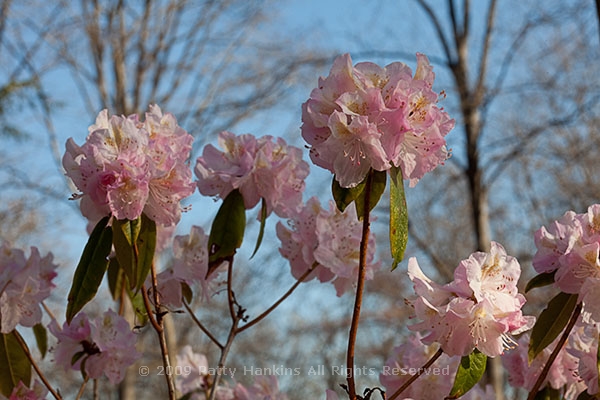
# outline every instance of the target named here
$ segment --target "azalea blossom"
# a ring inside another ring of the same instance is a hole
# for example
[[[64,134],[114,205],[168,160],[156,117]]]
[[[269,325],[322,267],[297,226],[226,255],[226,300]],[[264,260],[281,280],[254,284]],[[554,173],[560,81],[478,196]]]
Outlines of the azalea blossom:
[[[135,348],[136,339],[127,321],[113,311],[109,310],[94,320],[89,320],[86,314],[82,312],[78,313],[68,325],[66,321],[61,329],[55,320],[49,326],[50,331],[59,341],[52,350],[55,362],[66,370],[70,369],[81,370],[82,364],[85,360],[84,369],[89,377],[95,379],[105,374],[110,382],[114,384],[121,382],[125,375],[126,368],[133,364],[141,355]]]
[[[469,354],[476,348],[488,356],[493,357],[499,355],[516,344],[511,336],[530,329],[534,325],[535,318],[522,315],[521,308],[526,301],[523,295],[517,293],[516,283],[520,275],[520,267],[516,259],[507,255],[503,247],[493,241],[490,253],[477,252],[461,262],[455,271],[453,282],[442,286],[430,280],[421,270],[415,258],[409,260],[408,273],[414,287],[416,297],[410,301],[419,322],[409,327],[413,331],[427,331],[428,335],[421,341],[426,344],[439,343],[445,354],[463,356]]]
[[[529,334],[526,333],[519,338],[518,342],[518,346],[506,352],[502,357],[502,361],[503,365],[508,372],[508,381],[511,386],[523,388],[528,391],[532,390],[550,355],[556,346],[558,339],[556,340],[547,347],[529,364],[528,359],[528,346],[530,339]],[[571,394],[565,399],[575,399],[579,393],[586,388],[578,374],[579,364],[579,359],[571,354],[568,350],[562,349],[553,363],[545,379],[542,383],[540,390],[549,385],[552,389],[561,389],[566,386],[566,392]]]
[[[535,234],[535,242],[537,251],[533,259],[533,266],[539,273],[554,273],[555,286],[565,293],[578,294],[578,300],[583,303],[583,314],[588,316],[594,321],[600,321],[600,257],[600,204],[596,204],[589,207],[587,213],[577,214],[572,211],[566,213],[558,220],[553,222],[548,228],[542,227]]]
[[[400,167],[404,178],[409,180],[413,187],[424,175],[449,158],[445,137],[455,124],[448,114],[437,106],[438,96],[432,89],[434,74],[426,56],[417,52],[417,67],[414,77],[408,65],[396,62],[383,67],[367,62],[359,63],[354,66],[349,55],[345,54],[336,58],[328,76],[319,79],[317,88],[312,91],[309,98],[302,106],[302,136],[310,146],[310,157],[315,164],[334,173],[341,187],[353,187],[364,180],[369,170],[385,171],[393,166]]]
[[[280,254],[290,261],[293,276],[298,279],[311,268],[316,269],[304,281],[317,277],[322,282],[333,281],[338,297],[353,289],[357,282],[359,266],[359,251],[362,233],[362,223],[357,219],[355,204],[350,204],[343,213],[338,210],[334,203],[330,202],[328,211],[322,208],[314,196],[288,221],[289,228],[279,221],[277,228],[277,235],[281,242]],[[375,271],[380,268],[380,263],[375,261],[375,235],[371,234],[369,238],[365,276],[367,280],[373,279]]]
[[[42,258],[37,247],[31,247],[30,254],[27,258],[22,250],[9,247],[8,243],[3,243],[0,247],[0,333],[10,333],[18,324],[28,327],[32,327],[41,322],[42,318],[40,303],[49,296],[51,291],[55,286],[53,280],[57,274],[54,270],[58,267],[53,262],[53,256],[50,252]]]
[[[207,300],[216,292],[223,283],[219,278],[220,273],[223,272],[223,268],[218,268],[208,276],[208,236],[200,226],[192,226],[188,235],[177,235],[173,241],[173,257],[171,266],[157,276],[158,288],[161,298],[161,303],[178,308],[182,307],[182,283],[186,284],[191,288],[198,288],[202,299]]]
[[[391,355],[385,363],[379,376],[380,381],[388,395],[395,393],[409,378],[433,356],[439,345],[425,345],[421,343],[422,336],[417,333],[412,335],[401,345],[394,348]],[[422,375],[403,392],[400,398],[413,398],[423,400],[436,400],[450,393],[460,358],[456,357],[451,357],[446,354],[442,354],[428,372]],[[436,367],[435,374],[432,369]]]
[[[190,400],[207,400],[214,377],[209,374],[210,370],[207,359],[204,354],[194,352],[190,345],[185,345],[176,357],[176,362],[175,369],[180,372],[175,375],[175,383],[176,389],[181,395]],[[234,400],[234,390],[224,385],[220,385],[216,387],[216,393],[215,398],[218,400]]]
[[[66,144],[66,152],[63,157],[63,166],[66,172],[80,192],[73,197],[81,199],[80,207],[83,215],[92,221],[96,221],[105,216],[111,214],[116,218],[134,220],[144,213],[157,223],[166,226],[174,225],[179,221],[181,214],[181,200],[193,193],[195,186],[191,179],[192,175],[187,161],[192,147],[193,137],[177,125],[175,117],[170,114],[163,114],[158,106],[152,105],[144,121],[140,121],[137,115],[123,116],[109,116],[107,109],[100,112],[94,125],[90,126],[86,142],[80,147],[70,137]]]
[[[267,215],[274,211],[279,217],[286,217],[302,203],[302,195],[305,185],[304,181],[309,171],[308,163],[302,160],[302,151],[298,148],[287,145],[283,139],[264,136],[258,139],[249,134],[237,136],[229,132],[221,132],[218,142],[223,151],[219,150],[210,144],[205,147],[202,156],[197,159],[195,173],[198,178],[198,186],[200,193],[206,196],[218,196],[223,199],[234,189],[238,189],[242,195],[246,209],[254,208],[262,198],[266,201]]]

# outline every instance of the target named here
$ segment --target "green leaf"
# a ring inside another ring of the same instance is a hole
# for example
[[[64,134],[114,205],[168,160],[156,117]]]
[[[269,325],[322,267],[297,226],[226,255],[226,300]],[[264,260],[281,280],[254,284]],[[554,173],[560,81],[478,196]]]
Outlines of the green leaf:
[[[387,175],[386,171],[377,171],[371,170],[371,185],[369,197],[369,212],[372,211],[379,201],[386,187]],[[356,210],[359,220],[362,220],[365,213],[364,207],[365,197],[364,190],[360,195],[356,197],[355,202],[356,206]],[[367,181],[365,180],[363,184]]]
[[[262,242],[264,234],[266,221],[267,217],[267,206],[266,201],[263,197],[261,203],[261,208],[260,229],[255,248],[250,258],[251,259],[252,259],[258,250]]]
[[[0,393],[6,397],[10,396],[14,388],[21,380],[28,388],[31,378],[31,364],[15,335],[19,335],[16,330],[7,334],[0,334]]]
[[[207,276],[224,261],[232,258],[242,243],[246,224],[244,200],[240,192],[236,188],[224,199],[223,203],[219,209],[212,224],[208,242],[209,266]]]
[[[390,228],[389,230],[391,254],[393,258],[392,272],[403,259],[408,239],[408,213],[401,171],[396,167],[390,168]]]
[[[122,270],[118,261],[115,257],[111,257],[109,261],[107,272],[107,278],[108,282],[109,290],[112,296],[113,300],[118,300],[121,296],[122,287],[124,283],[123,281],[125,280],[124,271]]]
[[[140,232],[141,226],[141,218],[137,218],[135,221],[125,220],[113,220],[112,226],[113,228],[113,240],[116,257],[121,267],[129,279],[130,284],[136,282],[135,275],[136,256],[134,250],[134,243],[136,242]]]
[[[527,284],[525,290],[525,294],[532,289],[545,286],[550,285],[554,283],[554,276],[556,271],[545,273],[538,274],[530,280]]]
[[[188,284],[184,282],[181,282],[182,291],[182,295],[185,301],[188,305],[192,303],[193,298],[193,294],[192,290]]]
[[[568,323],[577,304],[578,294],[567,294],[561,292],[549,301],[547,308],[542,311],[531,332],[528,354],[529,363],[551,343],[555,340]]]
[[[471,354],[462,357],[456,374],[453,386],[450,393],[446,399],[457,399],[469,391],[473,386],[477,384],[484,374],[486,368],[487,356],[475,349]]]
[[[75,271],[70,291],[68,295],[68,301],[66,313],[67,322],[70,323],[72,319],[89,301],[93,299],[102,281],[103,277],[108,265],[108,259],[112,246],[112,229],[106,226],[110,217],[105,217],[95,227],[85,247],[78,265]]]
[[[156,223],[143,214],[135,220],[117,220],[113,222],[114,240],[114,244],[117,261],[129,279],[130,288],[134,288],[139,291],[150,271],[154,256],[156,244]]]
[[[48,342],[47,337],[47,331],[45,327],[40,323],[33,326],[33,331],[38,349],[40,351],[42,359],[45,357],[47,350],[47,346]]]
[[[551,388],[552,387],[546,386],[543,390],[537,391],[539,392],[535,394],[534,400],[560,400],[562,399],[561,392],[560,390]]]
[[[344,212],[347,206],[349,205],[359,197],[360,197],[365,188],[366,182],[366,178],[356,186],[352,188],[344,188],[340,186],[334,175],[332,182],[332,194],[335,201],[337,207],[340,212]]]
[[[131,303],[133,309],[136,315],[136,326],[143,326],[147,324],[148,320],[148,313],[144,303],[142,291],[135,291],[131,290],[126,286],[126,290]]]
[[[141,229],[134,248],[136,250],[137,258],[137,263],[135,267],[135,284],[136,292],[140,290],[150,272],[154,258],[156,246],[156,238],[157,236],[156,223],[144,214],[141,214]]]

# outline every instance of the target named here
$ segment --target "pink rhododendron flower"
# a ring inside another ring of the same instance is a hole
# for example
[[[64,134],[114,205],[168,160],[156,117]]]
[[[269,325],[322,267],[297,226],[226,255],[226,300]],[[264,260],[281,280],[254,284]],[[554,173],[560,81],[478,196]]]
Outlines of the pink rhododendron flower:
[[[335,60],[328,77],[319,79],[317,88],[312,91],[309,100],[302,105],[302,136],[310,146],[310,157],[315,164],[333,172],[342,187],[354,187],[364,179],[371,168],[380,171],[388,170],[392,165],[401,168],[404,178],[409,180],[413,187],[423,175],[445,161],[449,155],[446,146],[445,136],[454,127],[454,121],[441,109],[437,107],[438,96],[432,89],[434,74],[426,56],[418,53],[416,71],[413,77],[411,68],[398,61],[383,67],[368,62],[358,63],[353,67],[349,54],[342,55]]]
[[[102,111],[98,116],[95,124],[91,126],[85,143],[79,147],[71,138],[67,140],[63,164],[67,175],[81,192],[77,197],[81,197],[80,207],[84,216],[93,221],[98,221],[101,217],[111,214],[120,219],[134,220],[144,212],[149,218],[162,225],[169,226],[177,223],[180,219],[181,211],[180,201],[193,193],[195,186],[191,179],[191,171],[187,163],[190,154],[193,138],[182,129],[171,114],[163,114],[159,107],[154,104],[146,115],[146,122],[140,121],[137,115],[125,116],[108,116],[107,110]]]
[[[19,249],[10,248],[6,242],[0,246],[0,333],[10,333],[18,324],[28,327],[32,327],[41,322],[42,316],[40,303],[49,296],[51,291],[55,286],[52,281],[57,275],[55,271],[57,267],[52,261],[54,256],[50,253],[42,258],[36,247],[31,247],[30,255],[27,259],[24,252]]]
[[[515,343],[511,336],[532,328],[535,318],[522,315],[521,308],[526,300],[516,289],[516,283],[520,275],[520,267],[516,259],[507,255],[503,247],[496,243],[492,242],[490,254],[475,252],[467,260],[463,260],[455,270],[454,281],[444,286],[439,285],[427,278],[421,270],[415,258],[409,259],[408,272],[417,296],[411,302],[419,322],[409,328],[416,331],[424,330],[429,333],[422,341],[426,344],[439,343],[446,354],[462,356],[469,354],[476,348],[490,357],[498,356]]]
[[[302,151],[295,147],[287,145],[283,139],[266,136],[257,139],[253,136],[248,134],[238,136],[229,132],[222,132],[219,136],[219,145],[224,151],[220,151],[212,145],[208,145],[204,148],[203,155],[197,159],[195,170],[198,181],[198,187],[201,194],[208,196],[218,196],[223,199],[234,189],[238,189],[243,196],[246,209],[250,209],[256,206],[261,198],[265,199],[267,207],[267,215],[274,211],[279,217],[286,217],[302,203],[302,194],[305,185],[304,180],[308,174],[309,168],[308,164],[302,160]]]
[[[394,348],[390,357],[386,362],[379,377],[381,384],[385,387],[386,393],[390,395],[397,391],[403,383],[430,359],[437,350],[437,345],[426,346],[421,343],[421,335],[417,333],[411,336],[401,345]],[[450,393],[460,358],[442,354],[428,372],[421,376],[402,393],[401,398],[413,398],[423,400],[437,400]]]
[[[510,350],[502,356],[502,362],[505,368],[508,372],[508,381],[511,386],[523,388],[528,391],[532,389],[555,346],[558,339],[552,343],[529,364],[528,361],[528,344],[530,339],[528,333],[519,338],[517,347]],[[566,394],[565,399],[575,399],[579,393],[585,389],[581,379],[578,374],[579,364],[578,358],[571,355],[566,348],[561,350],[550,368],[547,376],[541,386],[542,389],[548,385],[554,389],[560,389],[566,386]]]
[[[55,362],[66,370],[70,369],[81,370],[82,361],[85,360],[85,371],[89,377],[94,379],[99,378],[104,374],[113,385],[123,380],[126,368],[133,364],[142,355],[135,350],[136,339],[127,321],[110,309],[99,317],[93,320],[89,320],[86,314],[82,312],[76,315],[70,324],[64,323],[62,330],[54,320],[49,326],[49,331],[59,340],[53,350]]]
[[[176,380],[175,379],[176,390],[183,396],[187,396],[191,400],[206,400],[210,391],[210,386],[214,378],[209,375],[210,370],[206,356],[202,354],[194,352],[191,346],[187,345],[182,348],[180,352],[176,357],[176,370],[181,372],[175,374]],[[216,386],[216,393],[215,398],[218,400],[234,400],[234,393],[233,389],[226,386]]]
[[[189,235],[179,235],[174,238],[173,243],[173,257],[171,267],[160,273],[157,277],[159,285],[158,289],[161,296],[161,302],[174,307],[179,308],[183,306],[182,299],[182,291],[181,284],[184,283],[191,287],[199,287],[202,299],[207,300],[216,292],[223,283],[219,279],[219,275],[223,268],[218,268],[207,277],[208,267],[208,236],[200,226],[192,226]]]
[[[238,383],[235,388],[235,400],[262,400],[266,399],[273,400],[288,400],[287,396],[279,391],[278,381],[276,376],[271,375],[269,376],[256,376],[253,385],[247,388]]]
[[[594,321],[600,321],[600,203],[589,207],[587,213],[579,214],[569,211],[561,218],[551,224],[549,228],[542,227],[535,234],[535,241],[537,252],[533,259],[533,266],[539,273],[547,273],[554,272],[555,285],[562,291],[566,293],[578,294],[578,300],[583,303],[583,314],[588,316]]]
[[[342,295],[347,291],[352,290],[358,279],[359,259],[359,250],[362,232],[362,223],[357,218],[355,204],[350,204],[342,214],[331,201],[329,210],[322,209],[317,199],[313,197],[288,221],[289,229],[281,221],[277,226],[277,235],[281,242],[280,253],[290,261],[293,276],[298,278],[314,265],[316,270],[306,279],[318,278],[322,282],[333,281],[338,296]],[[372,279],[376,270],[380,267],[379,262],[375,262],[375,236],[370,234],[367,258],[366,279]]]
[[[0,400],[44,400],[49,392],[47,388],[36,379],[33,383],[33,388],[28,388],[21,380],[14,388],[11,394],[8,398],[0,394]]]

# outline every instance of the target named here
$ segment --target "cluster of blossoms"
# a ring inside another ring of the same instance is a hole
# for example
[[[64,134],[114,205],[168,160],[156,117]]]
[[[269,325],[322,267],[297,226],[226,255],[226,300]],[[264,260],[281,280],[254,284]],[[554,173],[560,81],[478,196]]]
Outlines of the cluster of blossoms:
[[[187,399],[192,400],[206,400],[211,389],[212,381],[214,377],[205,355],[194,352],[191,346],[187,345],[182,348],[180,353],[176,358],[176,368],[179,368],[183,373],[177,374],[175,383],[177,391]],[[276,376],[257,376],[252,386],[246,387],[240,383],[237,383],[234,388],[224,385],[217,385],[215,397],[218,400],[260,400],[264,399],[275,400],[287,400],[287,396],[279,391],[279,386]],[[219,371],[220,374],[226,371]]]
[[[264,136],[258,139],[249,134],[237,136],[229,132],[222,132],[219,136],[219,145],[224,151],[220,151],[212,145],[205,146],[202,156],[197,159],[195,173],[198,178],[198,186],[200,193],[206,196],[218,196],[223,199],[234,189],[238,189],[242,195],[246,209],[250,209],[256,206],[261,198],[265,199],[268,216],[273,210],[279,217],[287,217],[302,203],[302,195],[305,185],[304,180],[309,172],[309,166],[302,158],[302,149],[287,145],[283,139]]]
[[[533,326],[535,318],[522,315],[521,308],[526,301],[523,295],[518,293],[517,282],[520,275],[520,265],[514,257],[508,256],[500,244],[492,242],[490,253],[476,252],[467,259],[460,262],[454,272],[454,281],[445,285],[440,285],[430,280],[421,270],[415,258],[410,259],[408,265],[408,273],[417,296],[411,302],[417,317],[421,322],[411,326],[410,330],[419,331],[424,330],[430,332],[422,341],[426,344],[439,343],[444,353],[453,356],[464,356],[469,354],[476,348],[487,356],[496,357],[516,343],[510,336],[526,331]]]
[[[503,365],[508,372],[508,381],[511,386],[519,388],[523,388],[528,391],[532,390],[539,376],[547,362],[552,351],[556,346],[558,340],[556,340],[547,347],[529,364],[527,351],[530,338],[528,334],[524,334],[519,338],[517,347],[506,352],[502,357],[502,361]],[[541,386],[541,389],[548,386],[556,390],[565,388],[564,400],[575,400],[581,392],[585,390],[585,385],[580,377],[578,372],[580,360],[571,354],[569,349],[573,341],[569,340],[566,347],[559,352]]]
[[[109,214],[120,220],[124,219],[135,220],[143,213],[162,226],[172,226],[180,220],[181,212],[180,201],[193,193],[195,186],[192,180],[192,175],[187,161],[192,147],[193,137],[178,125],[174,116],[170,114],[163,114],[160,108],[154,104],[147,113],[145,121],[141,121],[137,115],[109,117],[107,110],[102,111],[98,116],[95,124],[91,126],[85,143],[79,147],[71,138],[67,141],[63,164],[67,175],[81,192],[75,197],[81,197],[81,212],[91,221],[96,221]]]
[[[329,205],[329,210],[322,209],[317,197],[313,197],[288,220],[289,229],[281,221],[276,226],[277,235],[281,242],[280,254],[290,262],[293,276],[298,279],[311,268],[315,269],[304,281],[310,280],[316,277],[321,282],[333,281],[338,297],[352,289],[357,280],[359,267],[359,252],[362,230],[362,223],[358,220],[354,203],[350,204],[343,213],[339,211],[332,201]],[[374,262],[375,254],[375,235],[370,235],[368,245],[365,278],[372,279],[376,270],[380,267],[379,262]]]
[[[394,348],[391,356],[386,362],[380,375],[380,382],[384,386],[388,396],[396,392],[416,371],[415,366],[420,366],[425,364],[437,350],[435,345],[426,346],[421,343],[421,337],[418,333],[408,338],[405,343]],[[436,361],[435,366],[428,370],[402,393],[402,399],[437,400],[445,394],[450,394],[460,357],[451,357],[443,353]],[[477,385],[460,398],[467,400],[493,400],[495,397],[490,384],[485,389]]]
[[[207,277],[208,267],[208,236],[201,227],[196,226],[192,226],[189,235],[179,235],[174,238],[173,243],[173,257],[171,266],[156,277],[159,283],[158,290],[161,296],[161,303],[178,308],[183,307],[182,300],[182,282],[191,287],[199,286],[201,298],[208,300],[216,291],[221,283],[217,280],[221,269],[216,270]]]
[[[59,340],[53,350],[55,362],[66,370],[71,369],[81,371],[83,366],[85,373],[91,378],[96,379],[105,374],[111,383],[116,384],[123,380],[126,368],[133,364],[141,355],[135,349],[136,339],[127,321],[110,309],[95,320],[90,320],[85,313],[81,312],[77,314],[70,324],[64,323],[62,330],[54,320],[49,327],[49,331]]]
[[[432,89],[434,74],[426,56],[417,53],[417,67],[414,77],[410,68],[403,63],[395,62],[383,68],[373,63],[363,62],[353,67],[351,57],[346,53],[335,60],[328,77],[319,79],[318,87],[312,90],[309,100],[302,106],[302,135],[310,146],[310,157],[315,164],[333,172],[341,187],[354,187],[363,180],[370,169],[381,171],[388,170],[392,166],[401,167],[404,179],[409,179],[413,187],[423,175],[448,159],[445,137],[454,125],[454,121],[441,109],[437,107],[438,96]]]
[[[548,228],[542,227],[535,234],[535,242],[537,250],[532,262],[536,271],[540,273],[554,273],[555,286],[565,293],[578,294],[578,300],[583,303],[583,312],[585,316],[596,322],[600,322],[600,203],[589,207],[587,213],[577,214],[570,210],[558,220],[553,222]]]
[[[55,270],[58,266],[52,263],[53,257],[51,253],[42,258],[37,248],[32,246],[29,258],[26,258],[25,253],[19,249],[10,248],[5,242],[0,248],[0,333],[10,333],[18,324],[28,327],[32,327],[41,322],[42,318],[40,303],[50,295],[51,289],[55,287],[52,281],[57,275]]]

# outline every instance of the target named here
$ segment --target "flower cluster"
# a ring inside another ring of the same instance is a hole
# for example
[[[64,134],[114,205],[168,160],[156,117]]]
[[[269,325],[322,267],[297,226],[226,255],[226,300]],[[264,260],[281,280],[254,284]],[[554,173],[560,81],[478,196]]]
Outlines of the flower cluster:
[[[317,277],[322,282],[333,281],[338,297],[353,288],[357,281],[359,265],[359,252],[362,230],[362,223],[357,219],[355,204],[350,204],[342,214],[331,201],[328,210],[323,209],[316,197],[312,197],[305,205],[297,210],[296,214],[288,220],[289,229],[281,221],[276,226],[277,235],[281,242],[280,254],[290,262],[293,276],[298,279],[311,268],[316,269],[304,281]],[[379,263],[374,261],[375,255],[375,235],[370,235],[367,253],[366,279],[372,279],[375,271],[379,268]]]
[[[287,217],[302,203],[302,194],[305,185],[304,180],[309,172],[309,164],[302,160],[302,149],[287,145],[283,139],[266,136],[257,139],[253,135],[247,134],[238,136],[229,132],[222,132],[219,136],[219,146],[225,151],[220,151],[212,145],[208,145],[204,148],[202,156],[197,159],[195,173],[198,178],[198,187],[201,194],[208,196],[218,196],[223,199],[234,189],[238,189],[242,195],[246,209],[250,209],[256,206],[261,198],[265,199],[267,208],[267,216],[273,211],[280,217]]]
[[[583,312],[596,322],[600,322],[600,204],[596,204],[589,207],[587,213],[579,214],[569,211],[558,220],[553,222],[548,228],[542,227],[535,234],[535,242],[537,250],[532,262],[536,271],[540,273],[554,273],[554,283],[564,293],[579,294],[579,301],[584,303]]]
[[[302,135],[310,146],[310,157],[315,164],[333,172],[341,187],[354,187],[364,179],[371,168],[380,171],[387,170],[393,165],[402,169],[404,179],[409,179],[413,187],[423,175],[448,159],[445,136],[454,127],[454,121],[441,109],[437,107],[438,96],[432,89],[434,74],[426,56],[417,53],[417,67],[414,77],[410,68],[403,63],[395,62],[383,68],[373,63],[363,62],[353,67],[351,57],[346,53],[335,60],[328,77],[319,79],[318,87],[312,90],[309,100],[302,105]]]
[[[430,333],[422,341],[426,344],[438,342],[445,354],[463,356],[469,354],[476,348],[488,356],[493,357],[502,354],[504,350],[515,344],[510,335],[520,333],[531,328],[534,323],[534,317],[522,316],[521,308],[526,301],[523,295],[518,293],[517,282],[520,275],[520,265],[516,259],[507,255],[504,249],[499,243],[491,242],[491,253],[475,252],[467,259],[460,262],[454,273],[454,281],[445,285],[436,284],[423,274],[415,258],[409,259],[408,272],[417,296],[412,302],[416,316],[421,321],[409,328],[416,331],[425,330]]]
[[[425,364],[437,350],[436,345],[426,346],[421,343],[421,335],[418,333],[408,338],[403,344],[394,348],[390,357],[386,362],[379,377],[381,383],[389,395],[395,392],[406,381],[410,378],[411,370]],[[450,392],[458,364],[459,358],[443,354],[435,363],[436,373],[424,374],[416,381],[402,394],[403,398],[413,398],[425,400],[435,400]]]
[[[202,354],[194,352],[191,346],[185,345],[176,358],[176,368],[180,369],[182,373],[176,375],[176,381],[175,382],[177,391],[187,399],[194,400],[205,400],[212,388],[215,373],[225,375],[230,371],[232,379],[235,374],[235,368],[231,371],[225,369],[219,370],[215,368],[210,368],[206,356]],[[247,387],[238,382],[233,389],[225,384],[217,385],[215,396],[216,400],[261,400],[265,399],[274,400],[287,400],[287,396],[279,391],[279,384],[276,376],[268,375],[256,377],[252,386]]]
[[[50,332],[59,340],[53,350],[56,363],[64,367],[65,371],[69,369],[82,370],[82,365],[86,374],[91,378],[96,379],[105,374],[111,383],[116,384],[123,380],[126,368],[134,363],[141,355],[135,349],[136,339],[127,321],[110,309],[99,317],[93,320],[89,320],[86,314],[82,312],[76,315],[70,324],[64,323],[62,330],[54,320],[49,326]]]
[[[51,289],[55,286],[52,281],[57,275],[55,271],[57,265],[53,264],[53,257],[51,253],[42,258],[37,248],[32,246],[30,257],[26,258],[25,253],[19,249],[10,248],[5,242],[0,248],[0,333],[10,333],[18,324],[28,327],[32,327],[41,322],[42,314],[40,307],[40,302],[47,298],[50,294]]]
[[[527,351],[530,338],[528,334],[524,334],[519,338],[517,347],[507,352],[502,358],[503,365],[508,372],[508,381],[511,386],[524,388],[528,391],[532,390],[553,349],[556,347],[557,339],[552,343],[529,364]],[[571,340],[567,343],[567,347],[561,350],[551,366],[547,376],[543,382],[541,388],[548,386],[554,389],[560,389],[566,386],[565,395],[564,399],[576,399],[579,394],[586,388],[578,374],[580,360],[569,352],[568,348],[572,342]]]
[[[173,257],[172,264],[170,268],[160,273],[157,278],[159,283],[158,290],[161,296],[162,303],[178,308],[182,307],[182,282],[191,287],[199,284],[201,297],[207,301],[220,284],[217,280],[220,271],[219,269],[207,276],[208,268],[208,237],[202,228],[197,226],[192,226],[189,235],[179,235],[174,238],[173,243]]]
[[[180,352],[176,357],[176,368],[180,368],[183,372],[175,375],[177,379],[175,380],[176,389],[181,395],[190,400],[205,400],[211,384],[211,377],[208,372],[210,371],[208,361],[205,355],[194,352],[191,346],[187,345],[182,348]],[[233,400],[233,390],[226,386],[217,386],[215,399],[220,400]]]
[[[394,393],[417,371],[417,367],[425,364],[437,350],[435,345],[426,346],[421,343],[421,337],[418,333],[409,337],[404,344],[394,348],[392,355],[386,362],[380,375],[380,382],[385,388],[386,392],[389,396]],[[446,354],[442,354],[432,367],[425,372],[421,377],[402,392],[402,399],[437,400],[445,394],[450,394],[460,357],[451,357]],[[491,400],[495,398],[489,384],[485,389],[477,385],[460,399],[472,399]]]
[[[158,224],[165,226],[176,224],[180,220],[181,212],[180,201],[193,193],[195,187],[187,160],[190,155],[193,139],[185,130],[178,126],[175,117],[170,114],[163,114],[160,108],[154,104],[146,114],[146,121],[140,121],[137,115],[109,117],[107,110],[102,111],[98,116],[95,124],[91,126],[85,143],[80,147],[71,138],[67,140],[63,164],[67,175],[81,192],[75,197],[81,197],[80,207],[83,215],[92,221],[98,221],[101,217],[111,214],[116,218],[134,220],[144,213]]]

